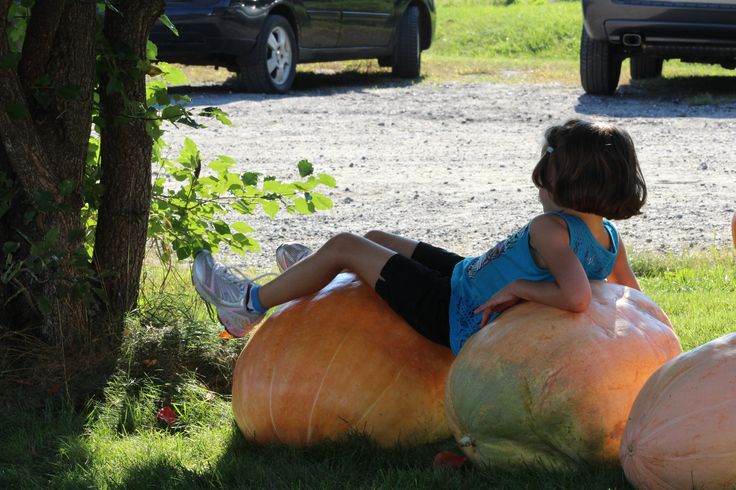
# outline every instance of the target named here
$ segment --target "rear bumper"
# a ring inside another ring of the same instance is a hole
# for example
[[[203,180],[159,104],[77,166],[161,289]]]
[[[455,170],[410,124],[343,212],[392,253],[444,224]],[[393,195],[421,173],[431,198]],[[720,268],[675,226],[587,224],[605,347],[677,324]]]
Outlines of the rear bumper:
[[[264,9],[247,8],[241,5],[223,7],[193,8],[167,7],[166,14],[178,30],[178,37],[158,21],[152,29],[151,40],[158,46],[158,58],[164,61],[179,62],[190,64],[218,64],[224,66],[235,66],[237,58],[250,53],[256,42],[263,19],[268,14]]]
[[[640,36],[642,46],[669,46],[668,51],[676,50],[677,46],[690,46],[700,48],[718,48],[713,52],[736,46],[736,0],[717,0],[711,1],[689,0],[671,0],[667,1],[653,0],[583,0],[583,14],[586,32],[593,39],[622,45],[622,37],[627,34],[634,34]]]

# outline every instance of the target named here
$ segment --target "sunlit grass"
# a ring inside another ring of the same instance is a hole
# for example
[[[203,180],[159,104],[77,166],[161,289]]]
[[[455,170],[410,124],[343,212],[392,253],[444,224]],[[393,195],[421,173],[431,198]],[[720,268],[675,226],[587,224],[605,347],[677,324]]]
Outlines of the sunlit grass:
[[[731,251],[713,251],[678,255],[643,255],[633,260],[633,266],[640,279],[643,290],[667,313],[679,336],[684,350],[689,350],[699,345],[736,330],[736,255]]]

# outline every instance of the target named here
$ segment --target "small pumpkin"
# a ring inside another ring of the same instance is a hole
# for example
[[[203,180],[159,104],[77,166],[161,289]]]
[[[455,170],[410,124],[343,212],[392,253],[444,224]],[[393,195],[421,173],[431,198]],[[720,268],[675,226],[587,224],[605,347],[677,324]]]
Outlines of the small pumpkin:
[[[574,313],[531,302],[521,304],[507,311],[468,340],[451,367],[446,386],[445,405],[450,427],[458,443],[470,459],[481,466],[497,468],[534,467],[553,469],[599,464],[618,465],[618,451],[627,415],[639,390],[651,373],[668,360],[682,352],[679,341],[663,311],[641,292],[623,286],[594,281],[591,285],[593,298],[587,312]]]
[[[450,436],[443,409],[444,384],[453,356],[449,348],[433,343],[416,332],[371,289],[351,274],[343,273],[318,294],[286,304],[267,319],[251,337],[236,363],[233,380],[232,405],[237,424],[246,438],[262,443],[281,443],[294,446],[303,446],[342,437],[351,431],[363,432],[383,446],[398,444],[410,445],[444,439]]]
[[[736,212],[734,212],[732,219],[731,225],[732,237],[732,243],[735,248],[736,248]]]
[[[698,347],[671,360],[656,371],[644,385],[633,406],[624,433],[620,449],[621,462],[626,476],[633,485],[641,489],[673,489],[694,488],[706,490],[736,488],[736,333],[732,333]]]

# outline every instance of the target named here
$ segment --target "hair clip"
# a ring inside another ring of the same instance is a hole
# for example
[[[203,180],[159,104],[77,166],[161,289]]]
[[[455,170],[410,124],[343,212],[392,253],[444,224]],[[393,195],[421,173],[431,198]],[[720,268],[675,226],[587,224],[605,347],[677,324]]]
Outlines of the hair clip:
[[[551,146],[547,146],[545,151],[550,154],[554,151],[554,148]]]

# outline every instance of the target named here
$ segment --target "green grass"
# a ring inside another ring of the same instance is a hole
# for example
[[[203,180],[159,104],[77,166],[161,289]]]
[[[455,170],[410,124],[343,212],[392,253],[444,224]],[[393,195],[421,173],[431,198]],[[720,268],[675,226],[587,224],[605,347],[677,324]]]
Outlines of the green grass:
[[[689,350],[699,345],[736,330],[736,256],[716,251],[709,251],[680,256],[663,256],[651,255],[639,257],[632,265],[640,279],[642,289],[667,313],[679,336],[684,350]]]
[[[230,372],[244,340],[225,341],[217,337],[221,327],[207,317],[200,302],[194,298],[186,277],[170,277],[163,291],[157,285],[163,274],[149,268],[141,307],[128,321],[127,335],[117,372],[103,392],[83,406],[69,407],[60,391],[35,400],[25,399],[23,390],[6,391],[0,399],[3,422],[0,426],[0,488],[188,488],[442,488],[473,487],[504,488],[629,488],[620,470],[599,468],[584,472],[558,473],[534,471],[509,472],[468,469],[459,472],[432,468],[432,457],[441,450],[458,450],[451,440],[414,448],[381,449],[357,433],[344,440],[306,449],[258,446],[244,440],[233,421],[229,401]],[[686,350],[733,331],[736,326],[736,256],[732,251],[716,250],[678,255],[639,255],[631,261],[645,292],[667,312]],[[156,418],[158,409],[166,405],[173,407],[179,417],[171,427]]]
[[[573,60],[577,58],[582,22],[581,5],[577,2],[526,2],[507,5],[494,5],[486,0],[442,0],[437,3],[438,21],[435,39],[431,50],[426,53],[430,56],[465,58],[504,58],[508,59],[520,57],[544,59]]]

